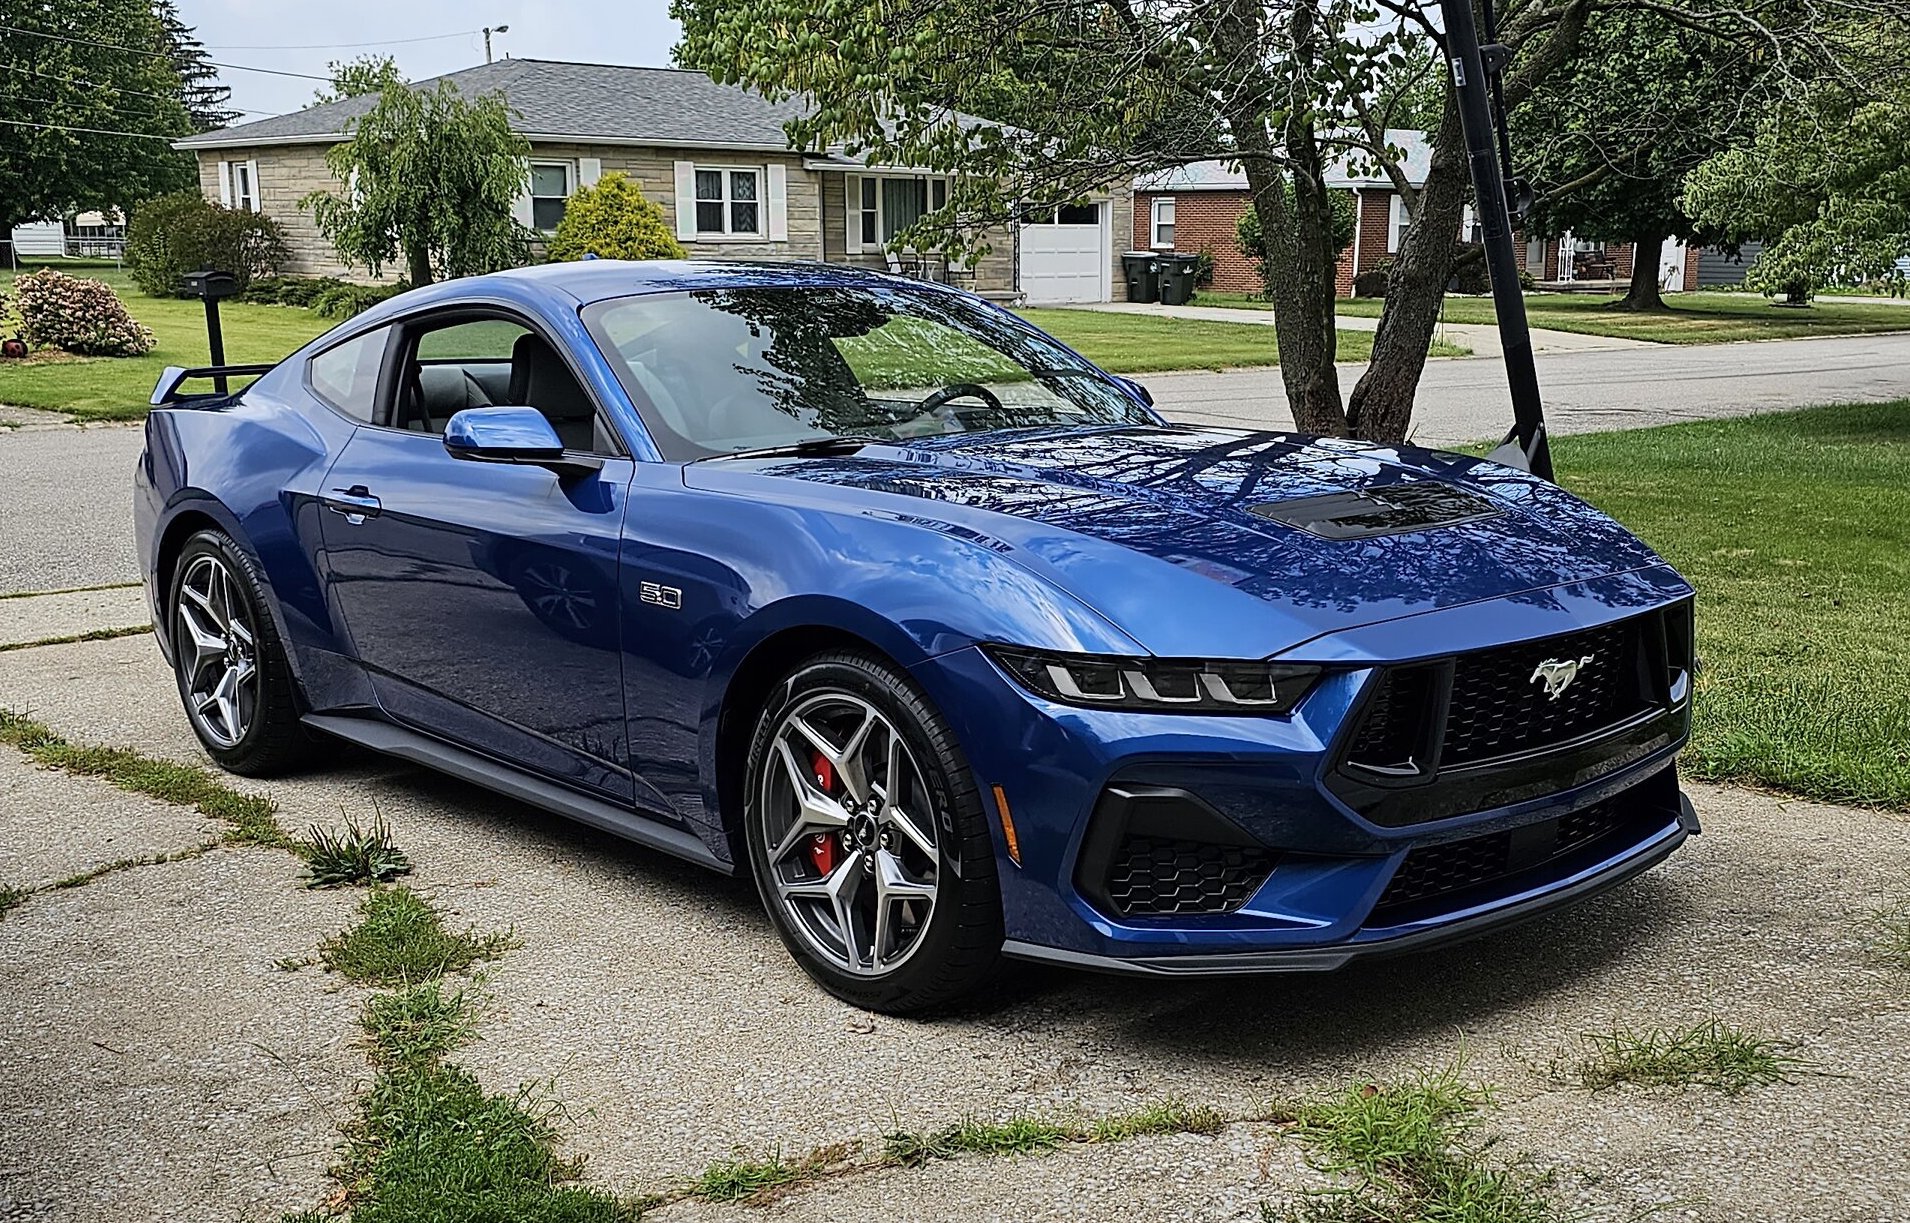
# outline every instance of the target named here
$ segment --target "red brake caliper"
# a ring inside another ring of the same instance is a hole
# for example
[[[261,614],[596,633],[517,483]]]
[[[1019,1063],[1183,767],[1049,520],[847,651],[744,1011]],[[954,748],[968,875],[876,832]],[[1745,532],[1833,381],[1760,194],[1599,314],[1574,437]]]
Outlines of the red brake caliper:
[[[840,842],[836,834],[827,832],[813,834],[810,838],[807,849],[811,863],[822,877],[832,873],[837,864],[840,848]],[[812,757],[812,770],[816,784],[825,794],[834,791],[836,780],[833,767],[827,758],[817,752]]]

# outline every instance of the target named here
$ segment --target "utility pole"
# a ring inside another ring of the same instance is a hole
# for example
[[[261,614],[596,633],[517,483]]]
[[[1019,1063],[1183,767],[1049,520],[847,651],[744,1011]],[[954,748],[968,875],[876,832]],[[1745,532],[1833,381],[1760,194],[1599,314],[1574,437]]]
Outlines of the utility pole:
[[[492,35],[507,33],[510,28],[507,23],[496,27],[485,27],[482,32],[484,37],[486,58],[487,65],[493,62],[492,41]]]
[[[1508,459],[1546,480],[1554,479],[1526,309],[1519,277],[1509,200],[1510,152],[1498,80],[1510,53],[1497,42],[1491,0],[1483,0],[1488,40],[1482,45],[1471,0],[1439,0],[1444,23],[1448,63],[1459,104],[1470,169],[1511,394],[1515,424],[1494,458]]]

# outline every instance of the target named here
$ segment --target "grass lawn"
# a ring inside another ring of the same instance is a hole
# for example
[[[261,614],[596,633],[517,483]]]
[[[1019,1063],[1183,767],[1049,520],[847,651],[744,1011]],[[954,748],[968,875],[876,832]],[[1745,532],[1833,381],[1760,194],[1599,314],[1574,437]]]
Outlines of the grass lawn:
[[[199,300],[150,298],[135,287],[127,273],[109,267],[70,269],[74,275],[106,281],[120,294],[134,318],[152,328],[158,341],[151,353],[138,358],[84,358],[43,350],[24,360],[0,362],[0,404],[68,412],[78,420],[141,420],[160,371],[168,365],[195,366],[209,364],[203,304]],[[335,323],[303,308],[224,302],[220,308],[228,364],[276,361]]]
[[[1904,665],[1910,620],[1910,400],[1891,404],[1829,407],[1735,420],[1552,439],[1562,483],[1636,530],[1692,581],[1698,591],[1699,677],[1693,745],[1684,758],[1687,772],[1710,779],[1764,783],[1816,798],[1910,808],[1910,672]]]
[[[1135,373],[1277,365],[1278,351],[1273,329],[1265,324],[1220,322],[1065,308],[1031,308],[1017,312],[1111,373]],[[1371,358],[1372,333],[1341,330],[1339,334],[1338,360],[1363,362]],[[1431,348],[1431,356],[1465,356],[1469,350],[1437,341]]]
[[[1753,293],[1691,293],[1668,295],[1669,312],[1642,314],[1608,309],[1616,297],[1593,294],[1527,294],[1526,301],[1532,327],[1675,344],[1695,344],[1805,336],[1910,331],[1910,305],[1880,299],[1875,303],[1822,302],[1803,309],[1780,307]],[[1449,297],[1445,300],[1444,322],[1463,324],[1496,324],[1496,311],[1490,297]],[[1269,310],[1268,302],[1244,293],[1201,292],[1195,304],[1243,309]],[[1351,317],[1378,317],[1384,304],[1380,299],[1348,299],[1337,302],[1336,313]]]

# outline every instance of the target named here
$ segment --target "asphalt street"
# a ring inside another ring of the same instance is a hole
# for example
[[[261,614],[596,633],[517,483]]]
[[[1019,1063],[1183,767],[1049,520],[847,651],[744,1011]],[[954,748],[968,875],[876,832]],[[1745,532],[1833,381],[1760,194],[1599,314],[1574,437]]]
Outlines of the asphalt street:
[[[1561,433],[1648,426],[1698,418],[1732,416],[1813,404],[1910,398],[1910,334],[1728,344],[1542,352],[1536,358],[1552,430]],[[6,491],[6,511],[0,515],[0,594],[137,580],[137,562],[129,531],[129,483],[142,436],[136,426],[61,427],[50,416],[15,411],[0,420],[26,422],[0,433],[0,488]],[[1502,436],[1512,416],[1502,366],[1495,358],[1429,361],[1419,392],[1413,440],[1430,445],[1448,445]],[[1276,369],[1147,375],[1143,378],[1170,419],[1251,428],[1292,428]],[[1342,366],[1342,383],[1349,392],[1362,367]]]

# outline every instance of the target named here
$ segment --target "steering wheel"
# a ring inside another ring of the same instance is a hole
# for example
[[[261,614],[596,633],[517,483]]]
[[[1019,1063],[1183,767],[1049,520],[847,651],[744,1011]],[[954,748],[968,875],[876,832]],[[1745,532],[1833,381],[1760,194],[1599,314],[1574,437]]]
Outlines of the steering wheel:
[[[955,399],[966,398],[979,399],[991,409],[998,412],[1004,409],[999,398],[984,386],[970,382],[951,384],[931,394],[921,402],[917,410],[917,416],[932,414]]]

